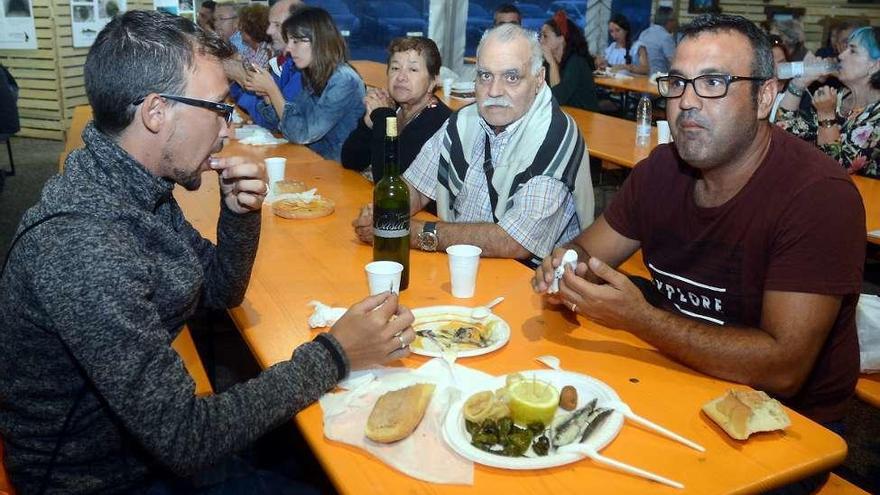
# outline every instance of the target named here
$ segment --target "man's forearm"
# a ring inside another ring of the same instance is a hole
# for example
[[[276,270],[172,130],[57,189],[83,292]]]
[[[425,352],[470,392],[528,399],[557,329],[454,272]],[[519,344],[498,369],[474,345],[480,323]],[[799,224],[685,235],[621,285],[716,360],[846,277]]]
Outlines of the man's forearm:
[[[436,227],[439,242],[437,250],[442,251],[448,247],[457,244],[468,244],[475,245],[481,248],[483,257],[489,257],[523,259],[528,257],[532,254],[509,235],[506,231],[496,224],[488,223],[461,223],[439,222]],[[418,247],[417,234],[423,230],[424,221],[411,220],[411,243],[413,247]]]
[[[214,253],[214,258],[206,269],[205,298],[205,305],[219,309],[237,306],[243,299],[249,281],[259,242],[261,219],[260,211],[241,214],[233,213],[223,204],[217,230],[217,247]]]
[[[696,370],[715,377],[740,383],[781,396],[793,395],[805,377],[799,376],[791,362],[793,358],[789,350],[770,334],[758,328],[710,325],[647,305],[643,312],[633,316],[633,326],[627,329],[659,350],[664,354]]]

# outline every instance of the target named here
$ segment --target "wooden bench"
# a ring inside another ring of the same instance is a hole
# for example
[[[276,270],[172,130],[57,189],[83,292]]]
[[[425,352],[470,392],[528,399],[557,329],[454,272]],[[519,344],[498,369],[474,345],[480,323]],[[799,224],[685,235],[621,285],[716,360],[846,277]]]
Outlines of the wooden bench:
[[[866,216],[866,229],[869,233],[880,229],[880,180],[867,177],[854,175],[852,178],[861,195],[864,204]],[[880,245],[880,237],[868,235],[867,240],[870,244]]]
[[[64,152],[59,157],[59,171],[63,171],[64,162],[70,152],[83,146],[83,143],[81,135],[84,128],[92,118],[92,110],[90,105],[82,105],[74,108],[73,116],[71,121],[71,125],[67,132]]]
[[[0,443],[0,495],[14,495],[15,492],[8,479],[8,476],[5,469],[4,453],[2,440]]]
[[[837,475],[833,473],[829,476],[828,480],[814,495],[869,495],[867,491],[862,490],[862,489]]]
[[[861,400],[877,408],[880,408],[880,374],[861,374],[856,386],[856,396]]]

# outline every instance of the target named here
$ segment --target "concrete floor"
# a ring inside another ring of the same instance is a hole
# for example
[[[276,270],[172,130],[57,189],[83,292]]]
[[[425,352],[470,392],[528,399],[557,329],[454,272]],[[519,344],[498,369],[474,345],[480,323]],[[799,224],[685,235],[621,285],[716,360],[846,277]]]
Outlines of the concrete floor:
[[[17,175],[6,178],[4,190],[0,194],[0,264],[5,258],[7,249],[22,214],[37,201],[44,182],[57,172],[58,157],[65,147],[59,142],[14,137],[12,143]],[[192,325],[202,357],[213,371],[216,390],[220,391],[239,381],[245,380],[259,371],[228,317],[222,313],[204,316]],[[846,422],[847,432],[845,436],[850,449],[847,459],[835,472],[855,483],[871,493],[880,493],[880,411],[854,399]],[[295,429],[288,425],[266,437],[263,442],[263,450],[271,455],[295,455],[304,472],[309,473],[308,479],[324,493],[332,493],[332,488],[323,476],[313,458],[301,454],[307,450]],[[870,261],[866,267],[864,292],[880,294],[880,261]],[[613,186],[602,186],[600,202],[608,201],[613,194]],[[0,169],[9,170],[8,159],[4,149],[0,149]],[[207,337],[213,328],[214,338]],[[873,259],[880,259],[876,253],[872,253]]]

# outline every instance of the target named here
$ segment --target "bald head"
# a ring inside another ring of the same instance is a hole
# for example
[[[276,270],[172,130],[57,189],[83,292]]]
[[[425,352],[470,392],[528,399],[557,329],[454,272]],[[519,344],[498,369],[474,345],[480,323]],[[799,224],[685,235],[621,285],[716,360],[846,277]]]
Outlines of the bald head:
[[[267,30],[267,34],[271,37],[273,49],[276,53],[280,53],[284,49],[285,45],[283,38],[281,27],[283,23],[290,15],[293,8],[303,4],[302,0],[279,0],[270,8],[269,15],[269,24]]]

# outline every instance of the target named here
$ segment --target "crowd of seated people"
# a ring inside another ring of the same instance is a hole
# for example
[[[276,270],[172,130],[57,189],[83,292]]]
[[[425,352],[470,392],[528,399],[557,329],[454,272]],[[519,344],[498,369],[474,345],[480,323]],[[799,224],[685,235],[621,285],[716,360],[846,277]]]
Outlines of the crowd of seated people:
[[[357,302],[333,328],[253,380],[209,400],[188,397],[189,381],[160,337],[178,330],[181,316],[202,307],[225,308],[241,304],[256,255],[263,201],[269,189],[262,164],[223,158],[210,165],[225,177],[216,247],[194,231],[168,196],[175,183],[196,190],[209,157],[228,136],[231,107],[215,101],[231,80],[233,97],[255,122],[375,180],[381,180],[386,117],[398,118],[400,171],[410,190],[410,211],[415,214],[435,200],[439,222],[412,219],[412,248],[433,252],[461,242],[480,246],[484,256],[516,259],[536,269],[530,283],[536,293],[546,294],[564,249],[578,250],[581,262],[565,272],[559,293],[545,302],[613,328],[627,329],[675,360],[705,374],[767,390],[813,420],[838,433],[858,372],[854,313],[862,278],[865,222],[858,195],[843,170],[880,178],[880,27],[842,27],[829,38],[840,67],[834,73],[778,81],[773,66],[791,60],[818,61],[822,57],[807,52],[797,23],[779,23],[773,38],[744,17],[704,15],[683,28],[681,44],[674,46],[672,11],[660,6],[653,25],[637,39],[626,16],[611,16],[608,48],[594,58],[579,27],[559,11],[535,33],[523,28],[515,6],[500,8],[478,48],[474,103],[454,112],[435,96],[442,60],[436,42],[424,37],[399,37],[388,46],[387,87],[368,89],[350,61],[345,40],[326,9],[280,0],[271,7],[203,3],[213,14],[199,12],[200,29],[167,13],[132,11],[113,19],[99,36],[86,61],[86,89],[96,117],[84,132],[86,150],[70,154],[67,174],[56,178],[22,225],[40,225],[47,213],[86,203],[81,196],[132,210],[108,223],[83,214],[70,220],[76,228],[51,223],[21,243],[0,286],[0,314],[10,329],[0,334],[0,362],[55,363],[70,383],[33,375],[28,380],[0,381],[0,390],[17,402],[0,417],[0,427],[19,443],[10,448],[13,472],[25,490],[86,479],[89,491],[123,487],[166,493],[191,473],[244,463],[231,455],[335,386],[350,371],[406,357],[413,316],[389,293]],[[595,216],[588,147],[575,122],[560,106],[600,109],[592,73],[598,66],[637,75],[658,71],[657,91],[667,102],[674,144],[660,146],[635,168],[603,215]],[[724,288],[714,307],[682,309],[660,286],[677,287],[696,278]],[[90,426],[57,435],[35,419],[46,412],[47,396],[70,417],[81,402],[96,411]],[[638,287],[617,268],[638,250],[650,261],[657,290]],[[372,210],[366,205],[352,224],[357,240],[372,243]],[[148,68],[165,64],[181,79],[189,96],[175,96],[174,81],[161,79]],[[119,50],[131,68],[128,81],[111,74]],[[190,123],[192,142],[175,137],[177,119]],[[161,249],[167,246],[204,253],[184,260]],[[56,469],[49,445],[61,450],[66,464]],[[151,275],[175,272],[176,285]],[[168,417],[155,415],[143,404],[158,404]],[[77,298],[84,311],[63,312]],[[81,327],[93,332],[85,339],[70,330]],[[104,453],[94,474],[92,452]],[[129,437],[136,437],[146,449],[130,448]],[[197,433],[205,448],[191,453]],[[801,102],[817,81],[806,111]],[[100,381],[108,369],[122,377]],[[167,43],[168,53],[145,47]],[[820,475],[802,493],[821,485]],[[815,264],[829,251],[839,255]]]

